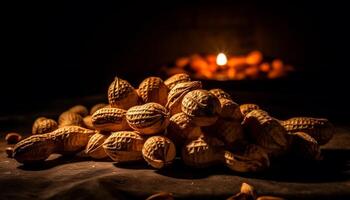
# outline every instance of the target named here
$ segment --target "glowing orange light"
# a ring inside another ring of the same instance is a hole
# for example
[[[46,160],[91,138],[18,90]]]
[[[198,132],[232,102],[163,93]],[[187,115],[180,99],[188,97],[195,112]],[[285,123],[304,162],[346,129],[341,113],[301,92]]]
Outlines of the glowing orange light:
[[[217,65],[222,66],[227,64],[227,58],[225,54],[223,53],[219,53],[216,59],[216,61]]]

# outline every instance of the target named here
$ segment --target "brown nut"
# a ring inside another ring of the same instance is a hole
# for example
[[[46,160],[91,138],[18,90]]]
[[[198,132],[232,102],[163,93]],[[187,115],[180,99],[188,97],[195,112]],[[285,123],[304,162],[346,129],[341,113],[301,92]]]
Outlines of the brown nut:
[[[266,112],[262,110],[253,110],[246,115],[242,123],[248,132],[249,136],[252,138],[255,143],[263,147],[268,150],[271,155],[279,155],[285,153],[289,146],[289,143],[287,139],[287,133],[283,126],[279,122],[278,120],[272,117]]]
[[[95,129],[92,122],[92,116],[91,115],[87,115],[87,116],[83,118],[84,126],[85,127],[89,129],[94,130]]]
[[[166,86],[161,78],[157,77],[149,77],[145,79],[144,79],[139,86],[138,91],[139,96],[140,96],[144,103],[154,102],[162,105],[165,106],[167,102],[168,90],[167,86]]]
[[[240,105],[235,111],[234,114],[234,119],[241,120],[239,121],[243,120],[244,117],[250,112],[254,110],[258,110],[259,108],[259,106],[255,104],[244,104]]]
[[[234,114],[237,109],[238,109],[239,105],[233,101],[229,99],[219,99],[221,108],[221,111],[219,115],[221,118],[228,119],[236,119]]]
[[[145,161],[153,167],[159,169],[171,164],[175,158],[176,154],[176,149],[174,143],[169,139],[163,136],[153,136],[149,138],[148,138],[144,144],[142,150],[142,154]]]
[[[187,82],[179,83],[175,86],[170,91],[168,95],[167,105],[166,106],[169,110],[171,115],[182,112],[181,111],[181,105],[183,98],[188,92],[202,88],[202,86],[201,82],[197,81],[190,81],[192,82]]]
[[[88,109],[84,106],[82,105],[78,105],[74,106],[68,110],[70,111],[80,115],[83,117],[87,116],[89,113]]]
[[[141,136],[135,131],[118,131],[120,132],[115,132],[110,135],[104,142],[102,146],[108,156],[113,160],[120,163],[125,162],[139,161],[142,160],[142,150],[145,139]]]
[[[16,133],[8,133],[7,135],[6,133],[5,139],[8,145],[9,144],[15,144],[19,142],[22,138],[22,136],[20,134]]]
[[[110,85],[108,91],[108,96],[109,104],[113,107],[124,109],[129,109],[129,108],[138,104],[138,100],[139,98],[137,93],[130,83],[125,80],[121,79],[122,78],[115,77],[115,79]]]
[[[69,111],[65,111],[67,112],[63,112],[59,117],[58,121],[59,127],[70,126],[83,126],[84,123],[83,120],[82,116],[76,113]]]
[[[166,108],[161,105],[157,103],[148,103],[139,106],[135,106],[129,109],[126,114],[126,118],[128,123],[131,128],[135,130],[140,132],[140,134],[145,135],[149,135],[159,133],[165,130],[169,123],[169,113]]]
[[[52,119],[43,118],[39,118],[33,123],[32,130],[32,134],[43,134],[51,132],[57,129],[58,127],[58,125],[56,121]]]
[[[93,135],[92,135],[86,147],[85,152],[87,154],[91,157],[95,159],[103,159],[107,157],[109,157],[108,156],[103,148],[103,144],[106,139],[107,139],[108,135],[103,134],[99,132]]]
[[[288,134],[292,136],[292,143],[290,149],[291,154],[295,157],[298,158],[309,160],[317,160],[321,159],[321,153],[320,148],[316,140],[312,137],[306,133],[302,132],[297,132]]]
[[[92,115],[92,123],[95,129],[105,131],[116,131],[129,130],[130,128],[126,120],[126,111],[122,109],[116,108],[101,108]]]
[[[303,117],[296,117],[281,122],[282,126],[287,130],[287,132],[293,133],[298,132],[304,132],[308,134],[314,138],[318,143],[319,145],[323,145],[330,141],[333,136],[335,132],[335,129],[333,125],[326,119],[319,118]]]
[[[170,77],[164,81],[164,84],[170,89],[168,90],[172,90],[176,85],[180,83],[187,82],[191,81],[190,76],[188,74],[182,73],[178,73],[180,74],[176,74]]]
[[[198,126],[209,126],[215,123],[218,118],[218,116],[221,111],[220,103],[218,99],[212,94],[205,90],[195,90],[186,94],[183,99],[182,104],[182,111],[187,115],[193,119],[193,123],[197,125]]]
[[[11,147],[7,147],[5,150],[6,153],[8,158],[12,158],[13,156],[13,148]]]
[[[192,119],[185,114],[183,113],[179,113],[174,115],[170,118],[170,122],[169,125],[167,129],[166,136],[167,137],[173,141],[176,145],[176,147],[180,147],[188,140],[190,140],[197,139],[201,134],[202,136],[202,132],[200,128],[192,123]]]
[[[214,89],[209,90],[210,94],[211,93],[219,99],[224,99],[233,100],[230,95],[231,94],[229,94],[223,90],[218,88]]]
[[[90,110],[90,115],[93,115],[93,113],[100,109],[105,107],[109,105],[105,103],[97,103],[99,104],[95,104]]]

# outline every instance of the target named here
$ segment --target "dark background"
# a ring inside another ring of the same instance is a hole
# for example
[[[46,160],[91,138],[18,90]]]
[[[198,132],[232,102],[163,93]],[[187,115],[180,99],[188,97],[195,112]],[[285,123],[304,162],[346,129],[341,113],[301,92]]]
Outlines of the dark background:
[[[306,106],[318,104],[313,109],[318,114],[337,116],[338,110],[340,110],[338,118],[346,116],[349,87],[347,71],[349,67],[348,26],[348,13],[346,6],[333,1],[310,3],[290,1],[270,2],[238,1],[154,2],[145,4],[134,1],[122,5],[119,1],[113,3],[91,2],[30,3],[5,6],[4,29],[5,52],[1,70],[1,116],[5,116],[47,109],[50,102],[59,99],[77,99],[87,96],[105,94],[108,86],[115,75],[128,79],[136,86],[142,78],[153,74],[165,63],[171,62],[180,56],[196,53],[216,53],[223,50],[233,54],[245,53],[255,49],[261,50],[266,55],[275,56],[296,67],[300,76],[296,82],[290,81],[284,85],[276,84],[269,87],[285,90],[285,94],[301,91],[301,95],[292,97],[283,102],[292,104],[296,98]]]

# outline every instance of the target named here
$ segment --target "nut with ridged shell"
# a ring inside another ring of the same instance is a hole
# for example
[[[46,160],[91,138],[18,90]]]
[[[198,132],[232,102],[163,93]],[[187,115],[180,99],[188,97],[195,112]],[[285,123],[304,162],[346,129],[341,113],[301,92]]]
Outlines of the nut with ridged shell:
[[[129,130],[130,128],[126,120],[126,110],[125,110],[118,108],[110,108],[106,107],[98,110],[92,115],[92,123],[94,127],[96,130],[109,131],[116,131]]]
[[[162,105],[165,106],[167,102],[168,90],[167,86],[166,86],[161,78],[157,77],[148,77],[141,82],[138,89],[138,93],[144,103],[154,102]]]
[[[170,91],[168,95],[167,105],[166,106],[169,110],[172,116],[173,115],[181,112],[181,105],[183,98],[188,92],[202,88],[202,86],[201,82],[197,81],[191,81],[187,82],[179,83],[173,87]]]
[[[124,109],[129,109],[129,108],[138,104],[139,97],[133,86],[127,81],[117,77],[115,77],[115,79],[110,85],[108,89],[108,98],[110,106],[113,107]]]
[[[44,118],[41,117],[34,121],[32,128],[32,134],[43,134],[51,132],[57,129],[58,127],[58,125],[56,121],[52,119]]]
[[[234,119],[241,120],[239,121],[243,120],[246,115],[250,112],[254,110],[260,109],[258,105],[254,104],[243,104],[238,107],[237,108],[234,112],[234,116],[233,114]]]
[[[281,121],[282,126],[287,130],[287,132],[293,133],[298,132],[304,132],[308,134],[314,138],[318,143],[319,145],[323,145],[330,141],[333,136],[335,132],[335,129],[333,125],[326,119],[321,118],[301,117],[296,117],[283,121]]]
[[[89,155],[91,157],[95,159],[103,159],[107,157],[108,157],[105,151],[102,146],[105,140],[107,139],[108,135],[100,132],[98,132],[91,136],[91,137],[85,149],[85,153]]]
[[[83,117],[87,116],[89,113],[88,109],[84,106],[82,105],[77,105],[72,107],[68,110],[70,111],[78,114],[82,116]]]
[[[212,89],[208,91],[211,93],[219,99],[226,99],[233,100],[231,96],[229,95],[231,94],[229,94],[223,90],[219,88],[214,88],[216,89]]]
[[[148,103],[139,106],[135,106],[129,109],[126,114],[126,118],[128,123],[131,128],[135,130],[140,132],[140,134],[145,135],[150,135],[162,132],[168,126],[170,117],[169,113],[165,107],[157,103]]]
[[[58,121],[59,127],[70,126],[83,126],[84,124],[82,116],[76,113],[69,111],[65,111],[59,116]]]
[[[242,123],[242,124],[246,129],[249,135],[249,137],[253,139],[255,143],[261,146],[268,150],[271,155],[279,155],[285,153],[289,146],[289,142],[287,138],[287,133],[283,126],[279,122],[278,120],[272,117],[266,112],[262,110],[253,110],[246,115]]]
[[[182,112],[183,112],[187,115],[193,119],[193,123],[199,126],[208,126],[214,124],[218,118],[219,113],[220,115],[221,109],[219,99],[209,92],[205,90],[195,90],[186,94],[183,99],[182,104]]]
[[[291,155],[292,155],[298,159],[314,160],[318,160],[321,159],[321,153],[320,148],[316,140],[312,137],[306,133],[302,132],[297,132],[288,134],[291,135],[292,139],[290,150]]]
[[[153,136],[149,138],[148,138],[144,144],[142,149],[142,153],[143,157],[146,161],[149,164],[153,167],[159,169],[171,164],[175,158],[176,154],[176,149],[174,144],[171,140],[166,137],[162,136]]]
[[[141,136],[139,135],[137,131],[118,131],[120,132],[115,132],[110,135],[104,142],[103,144],[103,148],[108,156],[113,160],[120,163],[125,162],[139,161],[143,159],[142,156],[142,150],[145,139]]]
[[[191,79],[189,75],[184,73],[178,73],[180,74],[176,74],[170,77],[164,81],[165,85],[171,90],[178,84],[180,83],[187,82],[191,81]]]
[[[91,115],[87,115],[87,116],[83,118],[84,126],[84,127],[89,129],[94,130],[95,128],[93,125],[92,120],[92,116]]]

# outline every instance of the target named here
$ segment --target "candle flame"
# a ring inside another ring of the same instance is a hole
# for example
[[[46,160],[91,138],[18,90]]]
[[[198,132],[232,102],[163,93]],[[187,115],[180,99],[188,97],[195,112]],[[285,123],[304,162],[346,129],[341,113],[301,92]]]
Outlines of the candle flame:
[[[223,53],[219,53],[216,59],[216,61],[217,65],[222,66],[227,64],[227,58],[225,54]]]

